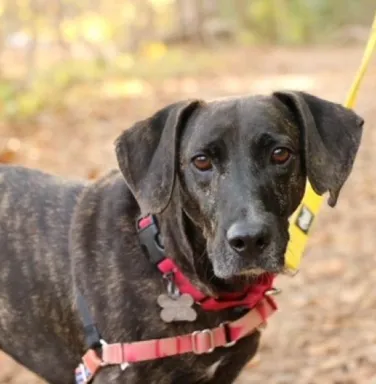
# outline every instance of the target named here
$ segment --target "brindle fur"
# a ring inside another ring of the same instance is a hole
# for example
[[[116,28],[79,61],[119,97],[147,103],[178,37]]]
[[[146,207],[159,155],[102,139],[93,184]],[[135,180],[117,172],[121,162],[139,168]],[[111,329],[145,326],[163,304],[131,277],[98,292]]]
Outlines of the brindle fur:
[[[165,324],[160,318],[157,297],[166,291],[162,277],[140,248],[135,223],[140,214],[155,213],[160,223],[167,255],[173,258],[193,283],[209,294],[237,289],[255,279],[253,273],[240,275],[246,271],[263,270],[277,272],[282,271],[288,236],[288,218],[303,197],[306,176],[319,194],[330,191],[330,204],[334,205],[340,189],[350,173],[360,143],[363,121],[356,114],[336,104],[299,92],[281,92],[268,96],[242,97],[211,102],[187,101],[171,105],[126,131],[117,139],[116,150],[121,171],[113,171],[103,178],[92,183],[66,181],[38,171],[15,166],[0,166],[0,348],[52,384],[73,384],[73,372],[85,350],[82,328],[75,304],[75,291],[78,287],[85,297],[106,342],[136,341],[177,335],[215,326],[239,316],[236,311],[206,312],[197,307],[198,317],[194,323]],[[223,384],[232,383],[257,350],[260,334],[256,332],[229,348],[219,348],[212,353],[198,356],[191,354],[132,365],[122,372],[118,366],[105,368],[96,377],[93,383]],[[255,222],[265,224],[272,235],[271,243],[262,252],[244,257],[232,250],[226,242],[226,230],[239,219],[251,227]],[[269,162],[272,145],[290,145],[295,154],[287,166],[277,167]],[[210,151],[215,168],[204,175],[193,168],[191,158],[199,151]],[[211,369],[216,362],[217,370]]]

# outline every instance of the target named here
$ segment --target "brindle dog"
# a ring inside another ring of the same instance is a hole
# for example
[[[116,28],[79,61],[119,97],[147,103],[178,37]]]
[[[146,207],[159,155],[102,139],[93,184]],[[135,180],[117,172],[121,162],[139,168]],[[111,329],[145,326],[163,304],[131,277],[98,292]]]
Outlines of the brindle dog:
[[[302,199],[307,177],[318,195],[329,191],[329,205],[334,206],[343,185],[350,173],[361,140],[363,120],[352,111],[339,105],[302,92],[277,92],[269,96],[240,97],[209,102],[187,101],[170,105],[124,132],[116,141],[116,152],[120,169],[93,183],[66,181],[50,175],[16,166],[0,166],[0,348],[52,384],[74,383],[74,370],[85,350],[82,324],[75,303],[75,288],[80,289],[106,342],[135,341],[179,335],[215,326],[238,317],[237,311],[206,312],[197,307],[197,321],[167,324],[161,320],[156,298],[166,290],[163,278],[141,248],[135,224],[140,214],[153,213],[158,217],[167,255],[175,260],[190,281],[208,294],[239,290],[265,271],[276,273],[283,271],[285,252],[288,240],[288,219]],[[198,355],[190,354],[130,365],[124,372],[117,365],[105,368],[94,378],[94,383],[153,383],[157,384],[232,383],[257,350],[260,335],[258,331],[229,348],[219,348],[210,354]]]

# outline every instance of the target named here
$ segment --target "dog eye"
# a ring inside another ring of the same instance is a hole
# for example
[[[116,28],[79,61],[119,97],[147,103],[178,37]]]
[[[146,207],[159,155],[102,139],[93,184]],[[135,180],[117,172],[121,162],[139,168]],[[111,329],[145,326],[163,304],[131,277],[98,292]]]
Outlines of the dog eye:
[[[194,157],[192,161],[194,165],[198,170],[203,171],[207,171],[211,170],[213,166],[212,163],[211,159],[208,156],[204,155],[199,155],[195,157]]]
[[[287,162],[290,158],[292,153],[291,152],[288,148],[279,147],[279,148],[274,149],[271,156],[271,159],[274,164],[283,164]]]

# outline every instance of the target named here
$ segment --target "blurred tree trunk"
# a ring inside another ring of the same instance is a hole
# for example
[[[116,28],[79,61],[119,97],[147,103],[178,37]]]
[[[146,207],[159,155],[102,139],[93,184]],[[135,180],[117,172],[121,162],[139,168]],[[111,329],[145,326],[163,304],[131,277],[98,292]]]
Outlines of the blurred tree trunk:
[[[252,30],[254,28],[254,24],[249,16],[249,8],[248,10],[249,4],[249,0],[234,0],[234,5],[238,20],[240,21],[240,26],[246,29]]]
[[[64,59],[67,55],[69,59],[70,58],[72,57],[72,54],[69,43],[66,42],[62,30],[62,23],[64,22],[65,14],[65,7],[64,0],[56,0],[55,23],[54,27],[58,45],[59,45],[63,57]]]
[[[3,12],[0,17],[0,77],[2,76],[3,72],[2,64],[2,59],[5,46],[5,41],[7,33],[6,26],[6,6]]]
[[[177,12],[177,17],[179,29],[178,32],[177,40],[181,39],[182,41],[188,40],[191,33],[192,19],[193,19],[192,14],[192,0],[176,0]],[[196,1],[197,0],[193,0],[195,4]]]
[[[210,18],[219,17],[219,0],[176,0],[176,9],[178,25],[176,40],[187,41],[195,41],[202,44],[206,42],[206,21]]]
[[[206,40],[205,31],[205,22],[206,18],[205,9],[205,3],[204,1],[196,0],[195,3],[195,10],[196,16],[195,14],[196,24],[195,31],[192,36],[194,40],[195,40],[199,43],[204,44]]]
[[[203,0],[202,2],[204,7],[206,16],[209,17],[215,17],[219,16],[220,7],[219,0]]]
[[[145,42],[154,38],[158,35],[157,31],[156,20],[156,13],[154,8],[150,2],[145,0],[139,0],[136,4],[137,14],[142,16],[136,18],[136,19],[133,23],[128,25],[126,43],[121,45],[123,46],[122,50],[133,52],[136,52],[141,46]]]
[[[289,11],[288,6],[285,0],[273,0],[272,2],[273,18],[272,18],[274,26],[273,31],[273,38],[275,43],[281,43],[283,44],[288,42],[289,38],[289,33],[288,28],[290,24],[289,21]]]
[[[30,33],[30,37],[27,46],[26,50],[26,54],[27,72],[25,81],[23,86],[29,86],[33,81],[36,70],[36,60],[38,44],[38,27],[37,18],[41,11],[40,0],[30,0],[29,3],[31,17],[28,21],[28,28]]]
[[[158,35],[158,33],[156,23],[156,15],[154,7],[153,7],[149,1],[142,1],[141,11],[144,15],[144,22],[142,26],[142,37],[149,40],[153,39],[153,37]]]

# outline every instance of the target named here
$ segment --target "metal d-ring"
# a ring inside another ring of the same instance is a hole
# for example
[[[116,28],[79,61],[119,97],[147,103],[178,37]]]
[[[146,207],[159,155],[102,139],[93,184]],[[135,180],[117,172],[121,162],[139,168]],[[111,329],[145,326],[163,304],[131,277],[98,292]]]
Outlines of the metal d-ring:
[[[265,293],[265,296],[275,296],[281,293],[282,291],[281,289],[277,288],[270,288],[272,289],[268,289]]]
[[[173,272],[170,272],[163,275],[167,282],[167,291],[168,295],[171,299],[175,300],[179,298],[181,294],[179,289],[175,283],[175,277]]]

